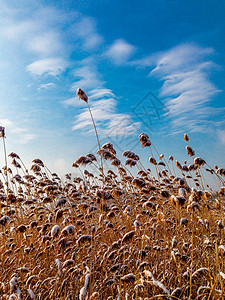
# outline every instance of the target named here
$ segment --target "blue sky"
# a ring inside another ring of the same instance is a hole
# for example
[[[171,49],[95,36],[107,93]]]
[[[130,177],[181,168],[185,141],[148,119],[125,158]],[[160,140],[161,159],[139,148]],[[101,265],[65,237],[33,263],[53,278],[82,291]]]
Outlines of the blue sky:
[[[8,152],[15,151],[29,166],[34,158],[41,158],[51,170],[62,174],[72,171],[72,162],[80,155],[98,149],[90,119],[84,102],[78,101],[75,92],[78,87],[84,89],[88,95],[102,143],[108,141],[113,142],[118,151],[132,149],[139,154],[146,163],[148,155],[137,142],[139,133],[146,132],[159,151],[167,156],[172,155],[182,162],[186,157],[185,143],[182,139],[183,133],[188,133],[197,155],[204,157],[209,163],[224,166],[225,133],[224,86],[225,45],[224,41],[225,23],[225,1],[165,1],[161,0],[137,1],[102,1],[10,1],[1,0],[0,5],[0,125],[6,126],[7,144]],[[3,165],[2,152],[0,152],[0,164]]]

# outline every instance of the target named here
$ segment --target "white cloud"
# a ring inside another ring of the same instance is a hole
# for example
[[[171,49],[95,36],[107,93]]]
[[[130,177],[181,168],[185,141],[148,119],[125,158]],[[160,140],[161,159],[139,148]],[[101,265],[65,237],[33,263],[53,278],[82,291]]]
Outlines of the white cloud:
[[[137,132],[137,129],[139,129],[141,124],[138,122],[136,122],[134,123],[131,118],[128,114],[120,114],[116,113],[118,114],[112,114],[112,116],[110,118],[106,128],[103,131],[106,136],[110,136],[121,137],[129,136]]]
[[[52,31],[48,32],[45,32],[38,35],[30,38],[26,43],[26,45],[27,49],[37,54],[44,56],[52,55],[60,53],[63,49],[64,48],[60,40],[60,35],[55,32],[50,32]]]
[[[101,35],[97,33],[96,25],[95,20],[89,17],[82,17],[80,22],[74,24],[71,31],[76,40],[77,38],[81,39],[82,43],[82,48],[85,50],[96,50],[103,41],[103,39]]]
[[[18,134],[22,134],[28,130],[25,128],[16,127],[12,126],[11,131],[13,133]]]
[[[225,130],[217,130],[217,133],[220,141],[224,146],[225,144]]]
[[[84,107],[84,102],[80,100],[79,101],[76,95],[74,95],[74,97],[69,98],[61,102],[65,107]]]
[[[101,81],[101,74],[99,74],[93,58],[89,58],[81,61],[81,67],[76,69],[74,74],[80,79],[74,83],[71,90],[75,90],[79,87],[85,90],[89,99],[89,104],[91,108],[96,124],[97,122],[98,130],[102,136],[122,136],[129,135],[136,131],[139,123],[133,124],[131,117],[127,114],[122,114],[118,113],[116,108],[117,104],[116,97],[112,91],[104,87],[105,82]],[[92,123],[88,109],[83,109],[81,113],[78,115],[73,127],[71,128],[74,130],[87,130],[87,126],[92,132]],[[78,106],[85,107],[85,103],[82,101],[78,104],[79,101],[75,104],[74,98],[70,98],[62,102],[66,106]]]
[[[121,65],[125,64],[134,53],[135,51],[135,47],[124,40],[122,39],[117,39],[119,40],[115,40],[114,42],[106,52],[105,55],[117,65]]]
[[[57,174],[64,175],[71,169],[71,165],[67,164],[69,163],[64,160],[66,159],[60,158],[59,158],[54,161],[54,168],[53,168]]]
[[[55,87],[55,84],[53,83],[47,83],[45,84],[40,84],[38,88],[38,90],[52,88],[50,87]]]
[[[50,28],[53,28],[52,25],[56,31],[62,27],[60,26],[64,26],[67,21],[68,23],[68,18],[71,22],[71,20],[76,20],[78,16],[77,12],[73,10],[69,12],[62,9],[58,9],[52,5],[43,7],[39,5],[38,9],[35,12],[33,18],[36,22],[40,22],[41,19],[42,23],[38,27],[42,26]]]
[[[63,59],[59,58],[45,58],[47,59],[42,59],[34,62],[26,67],[26,70],[32,74],[33,75],[39,75],[47,74],[52,76],[56,76],[63,72],[66,66],[66,62]]]
[[[27,10],[22,8],[18,9],[10,9],[6,10],[6,13],[1,16],[0,23],[0,36],[14,43],[14,48],[16,43],[20,43],[20,50],[28,50],[29,53],[34,53],[42,56],[57,55],[57,56],[62,55],[66,52],[68,48],[63,43],[62,27],[64,23],[68,18],[68,14],[67,14],[62,10],[58,10],[52,7],[44,8],[40,6],[36,10],[32,11],[32,16],[26,14]],[[69,13],[70,17],[75,19],[76,13]]]
[[[89,99],[92,100],[93,100],[106,97],[115,97],[115,96],[112,91],[112,90],[105,88],[101,88],[103,89],[95,89],[89,92]]]
[[[160,92],[160,97],[164,98],[167,109],[169,110],[168,117],[171,122],[173,131],[175,132],[184,130],[193,131],[201,131],[205,129],[207,125],[207,120],[211,112],[209,107],[209,103],[212,99],[219,91],[209,79],[209,75],[214,68],[216,67],[212,60],[208,57],[213,54],[213,49],[209,48],[203,48],[190,43],[188,44],[180,45],[168,51],[162,52],[146,59],[139,61],[140,66],[144,66],[144,62],[146,67],[153,66],[153,59],[155,59],[155,68],[150,72],[150,76],[154,76],[158,79],[163,81],[163,85]],[[135,63],[138,64],[137,60]]]
[[[111,97],[117,97],[113,94],[112,90],[105,88],[100,88],[98,89],[94,89],[89,91],[88,95],[89,103],[92,103],[93,99],[94,100]],[[84,102],[79,100],[78,99],[76,95],[74,95],[74,97],[69,98],[61,102],[65,107],[80,107],[80,108],[84,107]]]
[[[4,119],[0,119],[0,126],[6,127],[10,127],[10,129],[13,125],[13,124],[9,119],[5,118]]]
[[[149,55],[151,56],[144,57],[140,59],[133,60],[129,62],[129,65],[134,66],[138,68],[143,68],[155,66],[156,63],[163,53],[164,52],[158,52],[160,53],[156,53]]]
[[[73,89],[75,90],[79,87],[83,89],[88,89],[96,87],[96,88],[102,86],[102,82],[98,77],[95,71],[89,66],[84,66],[82,67],[77,69],[74,73],[76,77],[80,77],[80,79],[73,84]]]
[[[194,68],[199,65],[200,62],[204,62],[206,58],[214,52],[212,48],[204,48],[196,45],[192,43],[188,43],[190,44],[185,44],[179,45],[167,51],[161,53],[158,58],[157,61],[157,65],[155,69],[151,72],[159,71],[162,73],[166,73],[179,70],[185,71]]]
[[[100,88],[106,83],[101,80],[101,75],[97,70],[96,64],[92,58],[88,58],[82,61],[81,60],[80,66],[77,67],[74,72],[74,76],[79,78],[79,80],[73,83],[72,88],[73,92],[74,91],[78,88],[83,88],[81,89],[87,90],[96,88]]]
[[[6,130],[6,134],[7,136],[7,132],[14,137],[15,142],[19,143],[20,144],[26,144],[31,141],[35,139],[36,136],[33,134],[29,133],[29,130],[26,128],[15,126],[17,125],[10,120],[8,119],[0,119],[0,126],[4,126]]]
[[[38,23],[33,20],[29,20],[18,22],[14,16],[10,16],[9,18],[5,17],[5,22],[7,19],[7,23],[2,23],[1,28],[1,35],[6,38],[13,41],[20,42],[26,41],[31,37],[35,35],[40,30],[38,24]]]
[[[23,135],[22,133],[18,139],[16,139],[16,143],[17,142],[20,144],[26,144],[35,139],[36,137],[36,135],[28,133],[24,133]]]
[[[117,103],[116,99],[113,97],[106,97],[106,94],[103,94],[104,98],[96,101],[92,101],[91,110],[101,136],[125,136],[133,134],[137,129],[141,125],[138,123],[134,123],[129,115],[125,114],[117,113],[116,107]],[[78,116],[72,129],[75,130],[87,130],[87,126],[92,132],[92,123],[88,109],[84,109]],[[101,88],[98,92],[97,88],[89,93],[95,98],[98,98],[98,95],[101,94],[102,90]]]

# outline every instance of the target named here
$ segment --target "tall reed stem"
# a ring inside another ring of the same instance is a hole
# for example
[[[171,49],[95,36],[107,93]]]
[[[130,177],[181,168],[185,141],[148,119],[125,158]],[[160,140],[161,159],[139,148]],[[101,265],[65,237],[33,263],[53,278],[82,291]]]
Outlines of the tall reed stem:
[[[100,141],[98,135],[97,130],[93,116],[89,105],[88,102],[86,102],[88,107],[89,112],[92,120],[96,136],[99,148],[100,151],[101,148]],[[101,170],[104,177],[103,165],[103,162],[102,157],[100,154],[101,158]]]

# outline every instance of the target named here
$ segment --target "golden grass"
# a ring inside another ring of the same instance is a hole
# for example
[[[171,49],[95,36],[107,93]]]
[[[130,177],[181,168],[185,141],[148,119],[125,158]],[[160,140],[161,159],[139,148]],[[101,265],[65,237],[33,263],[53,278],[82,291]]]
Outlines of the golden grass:
[[[122,156],[126,158],[125,164],[118,157],[112,144],[106,143],[97,151],[102,160],[110,161],[112,166],[105,174],[92,153],[77,159],[73,166],[82,170],[82,178],[67,174],[64,182],[60,180],[56,173],[52,174],[40,159],[35,159],[29,172],[15,152],[8,155],[12,158],[13,171],[7,167],[3,168],[0,184],[0,205],[1,209],[0,224],[0,291],[1,299],[117,299],[137,299],[141,300],[160,299],[225,299],[225,269],[224,265],[225,249],[224,226],[225,226],[224,169],[216,167],[212,169],[201,157],[195,157],[190,145],[187,152],[193,159],[191,164],[176,162],[176,177],[172,155],[167,161],[163,154],[159,154],[146,134],[141,134],[139,138],[143,147],[150,148],[151,157],[149,166],[143,166],[138,155],[130,151],[125,151]],[[206,172],[212,176],[218,189],[214,192],[206,181]],[[87,170],[90,164],[95,165],[96,175]],[[130,172],[126,166],[136,168],[137,176]],[[153,164],[157,178],[148,168]],[[189,143],[189,138],[185,134],[184,140]]]

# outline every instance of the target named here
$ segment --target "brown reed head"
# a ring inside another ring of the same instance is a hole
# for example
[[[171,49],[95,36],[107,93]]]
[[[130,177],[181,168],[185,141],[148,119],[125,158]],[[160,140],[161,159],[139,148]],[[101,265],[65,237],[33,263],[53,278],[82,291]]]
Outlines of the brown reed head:
[[[4,138],[5,136],[5,127],[1,126],[0,127],[0,137]]]
[[[80,88],[78,88],[76,92],[77,95],[79,99],[80,99],[86,102],[87,103],[88,102],[88,98],[85,92]]]
[[[195,151],[189,146],[186,146],[187,154],[192,157],[193,156],[195,155]]]
[[[144,133],[142,133],[139,135],[139,139],[143,148],[148,147],[146,146],[151,146],[151,142],[148,135]]]
[[[189,140],[189,138],[187,134],[185,133],[183,136],[184,141],[188,142]]]

